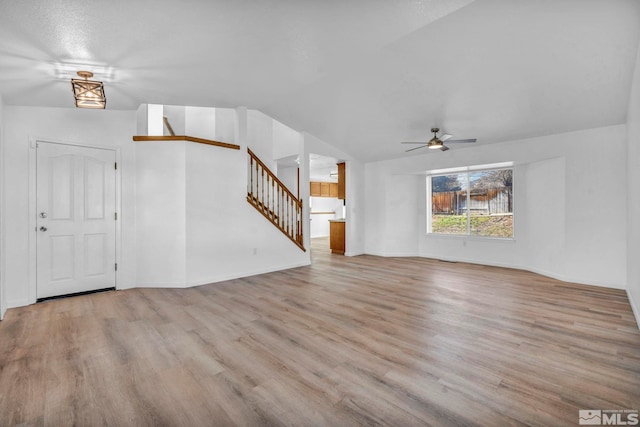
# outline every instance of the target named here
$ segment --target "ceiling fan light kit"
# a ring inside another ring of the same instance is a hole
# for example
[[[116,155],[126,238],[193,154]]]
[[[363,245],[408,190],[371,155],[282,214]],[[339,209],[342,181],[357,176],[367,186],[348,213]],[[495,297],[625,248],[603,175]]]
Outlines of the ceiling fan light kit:
[[[450,143],[473,143],[477,141],[477,139],[451,140],[452,136],[451,134],[445,133],[440,137],[436,136],[440,129],[436,127],[430,129],[433,134],[433,138],[427,142],[410,142],[406,141],[401,143],[406,144],[422,144],[421,146],[409,149],[404,152],[413,151],[422,148],[426,147],[429,149],[434,150],[438,149],[442,151],[446,151],[450,149],[444,145],[443,141],[447,141]]]
[[[93,73],[89,71],[78,71],[77,75],[83,79],[71,79],[72,88],[74,95],[76,107],[80,108],[101,109],[105,109],[106,105],[106,95],[105,97],[103,82],[97,81],[87,80],[93,76]]]

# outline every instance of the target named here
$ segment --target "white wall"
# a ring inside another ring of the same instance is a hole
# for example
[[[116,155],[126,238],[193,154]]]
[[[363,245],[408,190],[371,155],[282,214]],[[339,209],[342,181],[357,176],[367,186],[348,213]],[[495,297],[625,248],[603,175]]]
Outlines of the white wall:
[[[627,119],[627,151],[626,156],[628,164],[627,171],[627,183],[628,187],[627,198],[628,205],[627,226],[627,289],[637,322],[640,327],[640,222],[640,166],[640,50],[639,48],[630,97],[630,102]]]
[[[237,123],[238,113],[236,109],[226,108],[215,108],[215,132],[214,139],[221,142],[233,143],[237,143],[239,137],[238,134],[238,121]],[[240,109],[241,111],[245,111],[244,109]]]
[[[216,140],[216,108],[194,107],[186,106],[188,107],[182,107],[185,111],[184,115],[185,119],[185,127],[184,134],[189,136],[214,140]],[[165,106],[165,110],[169,107]]]
[[[35,302],[29,296],[30,261],[29,254],[29,218],[30,138],[39,138],[43,140],[62,141],[86,145],[119,148],[121,157],[119,168],[122,183],[121,204],[122,252],[119,257],[118,286],[130,286],[136,282],[135,217],[135,156],[132,138],[136,130],[136,114],[131,111],[90,110],[59,108],[26,107],[4,106],[5,153],[3,157],[4,181],[4,192],[3,213],[5,221],[5,248],[11,248],[4,253],[6,298],[9,308]]]
[[[243,108],[237,110],[217,109],[209,109],[186,107],[187,135],[238,143],[242,149],[235,150],[185,142],[150,143],[137,143],[138,191],[138,286],[155,286],[178,287],[193,286],[310,264],[309,252],[303,252],[246,201],[247,163],[246,141],[248,133],[252,135],[251,141],[257,144],[256,153],[262,151],[264,163],[273,163],[269,143],[272,137],[270,118],[258,112],[252,113]]]
[[[167,142],[135,142],[136,174],[136,212],[137,272],[136,279],[130,287],[140,286],[145,287],[184,287],[186,280],[186,194],[185,171],[185,152],[188,142],[171,141]]]
[[[333,213],[328,214],[314,214],[310,215],[310,228],[311,238],[324,237],[330,236],[329,235],[330,226],[328,221],[331,219],[335,219],[341,216],[337,216]],[[313,196],[309,198],[311,205],[311,212],[334,212],[342,207],[343,205],[342,201],[337,198],[329,197],[321,197]]]
[[[624,288],[626,281],[626,198],[626,126],[620,125],[530,139],[420,155],[365,165],[366,203],[365,249],[367,253],[383,255],[416,254],[416,237],[419,256],[528,269],[569,281],[619,288]],[[425,235],[426,178],[414,175],[432,169],[494,163],[512,161],[516,163],[514,181],[515,240],[501,240]],[[545,204],[556,206],[551,215]],[[606,149],[602,147],[602,141],[607,141]]]
[[[299,150],[299,143],[301,139],[301,134],[293,129],[273,119],[273,126],[272,130],[273,134],[273,148],[272,159],[279,159],[297,154]]]
[[[289,166],[285,167],[281,166],[278,166],[277,174],[277,178],[288,188],[291,193],[297,196],[298,194],[298,165],[294,166]]]
[[[0,321],[3,318],[7,308],[7,302],[5,294],[4,280],[5,270],[4,261],[5,247],[4,242],[5,238],[4,217],[4,193],[3,189],[4,185],[4,109],[4,104],[1,94],[0,97]]]
[[[275,172],[277,171],[276,163],[273,156],[274,147],[273,136],[273,128],[274,120],[261,112],[256,110],[247,110],[247,145],[266,166],[271,170]]]
[[[187,107],[181,106],[162,105],[162,117],[159,118],[163,120],[161,124],[163,131],[163,135],[169,136],[171,134],[164,122],[163,118],[166,117],[175,135],[182,135],[197,136],[187,132],[187,116],[186,111]]]
[[[518,225],[522,223],[525,227],[519,227],[518,231],[526,232],[525,237],[528,241],[523,255],[530,267],[541,273],[552,274],[564,273],[563,254],[565,244],[567,224],[566,207],[567,200],[566,171],[565,158],[559,157],[518,166],[519,172],[514,178],[516,182],[515,189],[519,205],[515,220]],[[521,192],[526,197],[519,197]],[[523,218],[519,213],[524,213]],[[518,235],[515,239],[520,240]]]
[[[306,149],[308,153],[312,153],[321,155],[326,157],[330,157],[344,161],[349,160],[353,160],[353,157],[349,154],[333,146],[306,132],[302,132],[303,137]]]
[[[365,198],[365,185],[366,185],[364,164],[358,161],[352,160],[347,160],[345,165],[346,195],[346,216],[347,220],[345,233],[346,235],[345,240],[345,256],[352,256],[364,254],[365,250],[365,221],[366,217]]]
[[[186,285],[197,285],[310,264],[309,252],[303,252],[246,201],[246,151],[224,149],[197,144],[189,144],[186,148],[186,228],[187,244]],[[220,176],[226,177],[221,181]]]

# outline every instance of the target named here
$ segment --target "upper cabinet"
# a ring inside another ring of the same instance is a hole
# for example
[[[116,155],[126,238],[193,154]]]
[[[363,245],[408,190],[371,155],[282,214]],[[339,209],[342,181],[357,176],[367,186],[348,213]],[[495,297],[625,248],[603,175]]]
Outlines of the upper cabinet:
[[[312,182],[314,181],[310,182],[310,196],[317,196],[315,197],[321,196],[321,183],[319,182]]]
[[[337,183],[321,182],[316,182],[312,181],[310,184],[310,196],[321,197],[332,197],[337,198],[339,191]]]
[[[338,183],[330,182],[310,181],[310,196],[319,197],[330,197],[344,200],[346,197],[345,172],[345,163],[338,163]]]
[[[339,191],[339,185],[336,183],[331,183],[329,187],[329,197],[336,198],[338,197]]]
[[[343,162],[337,164],[338,168],[338,174],[337,195],[338,199],[346,200],[346,186],[345,163]]]

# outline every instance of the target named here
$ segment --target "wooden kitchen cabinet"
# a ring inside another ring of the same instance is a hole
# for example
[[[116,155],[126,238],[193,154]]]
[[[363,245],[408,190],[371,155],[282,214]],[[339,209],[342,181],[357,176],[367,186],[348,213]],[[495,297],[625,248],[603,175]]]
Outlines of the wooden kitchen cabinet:
[[[338,168],[338,196],[337,194],[338,199],[345,200],[346,198],[346,171],[345,166],[346,168],[345,162],[337,164]]]
[[[329,190],[329,197],[336,198],[338,198],[339,191],[337,183],[330,183]]]
[[[319,197],[321,193],[321,191],[320,182],[310,182],[310,196],[314,196]]]
[[[321,189],[320,194],[321,197],[329,197],[330,193],[330,183],[326,182],[321,182],[320,185]]]
[[[332,197],[337,198],[339,191],[337,183],[321,182],[316,182],[312,181],[310,184],[310,196],[319,197]]]
[[[339,254],[344,255],[346,246],[345,241],[345,235],[346,225],[345,220],[337,221],[330,220],[330,245],[331,253],[335,254]]]

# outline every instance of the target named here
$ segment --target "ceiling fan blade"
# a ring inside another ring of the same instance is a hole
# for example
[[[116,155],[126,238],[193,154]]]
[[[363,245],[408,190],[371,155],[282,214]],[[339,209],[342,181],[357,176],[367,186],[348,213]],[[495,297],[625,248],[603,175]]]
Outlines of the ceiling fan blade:
[[[472,139],[467,139],[453,140],[449,140],[448,143],[474,143],[478,140],[474,138]]]
[[[443,145],[440,149],[442,151],[446,151],[450,149],[448,147]]]
[[[418,141],[414,142],[408,141],[404,141],[400,143],[403,144],[425,144],[428,143],[424,141],[416,142]]]
[[[408,152],[422,148],[427,147],[426,143],[425,145],[424,145],[417,147],[406,150],[404,151],[407,152]]]
[[[443,142],[448,140],[453,137],[452,136],[452,135],[447,133],[445,133],[438,138]]]

